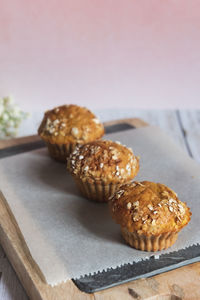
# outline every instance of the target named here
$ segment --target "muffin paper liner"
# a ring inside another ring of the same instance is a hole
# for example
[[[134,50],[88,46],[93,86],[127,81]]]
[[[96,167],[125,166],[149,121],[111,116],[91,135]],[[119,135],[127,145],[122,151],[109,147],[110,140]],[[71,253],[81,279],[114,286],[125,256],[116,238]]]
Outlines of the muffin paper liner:
[[[84,181],[80,179],[74,177],[76,183],[83,196],[89,199],[90,200],[98,202],[108,202],[109,198],[110,197],[120,188],[121,184],[109,183],[111,184],[106,184],[103,182],[96,182],[92,183],[87,180]]]
[[[168,248],[172,246],[175,242],[177,240],[178,232],[170,232],[161,234],[157,236],[153,235],[149,236],[137,234],[136,232],[130,232],[125,228],[121,228],[122,235],[126,242],[132,247],[139,250],[153,252],[163,250]]]
[[[50,156],[54,159],[61,162],[65,162],[66,164],[67,159],[69,156],[75,149],[77,145],[78,144],[73,143],[63,144],[53,144],[46,142]]]

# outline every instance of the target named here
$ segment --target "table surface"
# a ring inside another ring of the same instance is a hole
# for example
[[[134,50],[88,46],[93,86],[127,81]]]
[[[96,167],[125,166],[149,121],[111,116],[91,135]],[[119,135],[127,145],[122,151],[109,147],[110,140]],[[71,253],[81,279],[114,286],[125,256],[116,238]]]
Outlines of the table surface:
[[[161,110],[106,110],[96,111],[102,121],[113,120],[123,118],[137,117],[142,119],[152,125],[157,125],[171,135],[174,139],[182,148],[185,151],[195,160],[200,164],[200,111],[198,110]],[[0,245],[0,299],[7,300],[27,300],[28,298],[26,294],[6,256],[6,255]],[[37,127],[41,117],[41,113],[35,113],[22,127],[20,130],[20,135],[29,134],[33,134]]]

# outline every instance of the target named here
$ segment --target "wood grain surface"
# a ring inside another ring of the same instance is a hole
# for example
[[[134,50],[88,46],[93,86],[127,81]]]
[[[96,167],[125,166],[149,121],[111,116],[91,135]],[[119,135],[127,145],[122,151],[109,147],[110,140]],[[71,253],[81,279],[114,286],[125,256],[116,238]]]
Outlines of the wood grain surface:
[[[72,282],[61,284],[53,288],[47,285],[39,269],[31,257],[20,231],[11,213],[2,198],[0,204],[0,235],[1,243],[7,255],[7,257],[0,246],[0,299],[11,300],[15,299],[23,300],[27,300],[28,298],[18,279],[18,277],[24,286],[28,295],[32,299],[59,299],[57,300],[72,299],[146,299],[158,300],[165,299],[174,299],[178,300],[183,299],[200,299],[200,263],[193,264],[159,275],[146,279],[142,279],[125,284],[93,294],[87,294],[80,292]],[[160,115],[150,112],[143,112],[143,119],[154,125],[158,125],[173,136],[186,152],[187,151],[195,160],[200,161],[200,152],[198,134],[200,125],[199,116],[199,111],[195,114],[191,112],[168,111]],[[1,148],[28,142],[39,139],[35,136],[5,141],[7,142],[0,142],[0,149]],[[137,119],[130,119],[125,121],[138,127],[147,126],[147,123]],[[17,273],[17,277],[8,260],[9,259]],[[106,124],[109,125],[118,123],[118,121],[113,121]],[[124,123],[124,120],[119,121]]]

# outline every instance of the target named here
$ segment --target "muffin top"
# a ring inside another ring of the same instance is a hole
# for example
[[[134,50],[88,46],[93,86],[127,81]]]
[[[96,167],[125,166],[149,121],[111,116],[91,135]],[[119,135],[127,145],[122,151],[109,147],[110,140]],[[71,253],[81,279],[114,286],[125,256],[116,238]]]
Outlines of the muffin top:
[[[130,232],[136,231],[138,234],[153,235],[157,235],[169,232],[177,232],[189,222],[190,220],[191,213],[185,203],[181,202],[178,198],[175,192],[163,184],[145,181],[141,182],[134,182],[121,186],[120,190],[113,196],[109,203],[114,220]]]
[[[64,106],[57,107],[52,110],[47,111],[38,130],[38,134],[46,141],[52,143],[60,144],[67,143],[76,143],[81,144],[92,141],[98,139],[102,137],[104,133],[104,127],[96,117],[91,111],[84,107],[80,107],[76,105],[62,105]]]
[[[124,146],[117,142],[106,140],[100,140],[98,141],[91,142],[81,146],[82,147],[77,146],[74,152],[70,155],[70,159],[68,161],[68,169],[71,173],[73,175],[82,179],[83,180],[87,179],[91,182],[95,182],[102,181],[106,184],[113,182],[118,183],[123,183],[132,180],[136,175],[139,169],[139,159],[135,157],[131,149]]]

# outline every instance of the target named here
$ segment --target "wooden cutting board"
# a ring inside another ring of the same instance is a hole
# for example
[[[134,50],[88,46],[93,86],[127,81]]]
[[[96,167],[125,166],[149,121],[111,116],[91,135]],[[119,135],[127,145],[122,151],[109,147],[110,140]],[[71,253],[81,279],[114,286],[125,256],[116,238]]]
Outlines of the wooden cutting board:
[[[92,294],[87,294],[82,292],[76,287],[72,281],[52,287],[47,284],[39,268],[32,258],[13,215],[6,203],[4,199],[0,197],[0,242],[28,295],[31,299],[42,300],[63,300],[70,299],[77,300],[81,299],[85,300],[94,299],[99,300],[126,299],[165,300],[172,299],[177,300],[186,299],[190,300],[195,299],[200,299],[200,263],[193,264],[165,273],[155,276],[151,278],[141,279],[124,284]],[[0,149],[23,144],[39,140],[38,136],[32,136],[21,138],[4,141],[0,141]],[[144,126],[148,126],[148,124],[138,119],[127,119],[104,123],[108,126],[122,123],[126,123],[134,126],[138,128]]]

